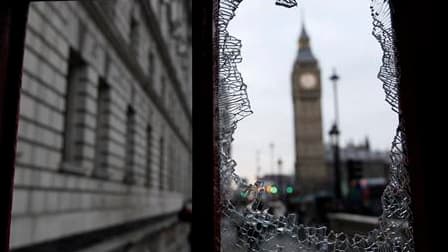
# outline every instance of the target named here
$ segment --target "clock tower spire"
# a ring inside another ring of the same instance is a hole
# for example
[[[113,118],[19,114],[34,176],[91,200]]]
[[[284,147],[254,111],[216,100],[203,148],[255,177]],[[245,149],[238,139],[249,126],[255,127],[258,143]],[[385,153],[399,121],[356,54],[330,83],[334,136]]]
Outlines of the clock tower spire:
[[[310,44],[310,39],[305,27],[304,23],[303,22],[301,31],[298,42],[298,52],[297,56],[296,61],[307,62],[316,62],[317,65],[317,61],[312,52]]]
[[[298,43],[298,52],[294,64],[292,74],[292,92],[294,116],[295,142],[295,181],[296,185],[303,194],[310,194],[327,189],[329,183],[327,171],[324,160],[324,148],[322,134],[321,95],[321,84],[320,71],[318,61],[312,53],[310,39],[303,21]]]

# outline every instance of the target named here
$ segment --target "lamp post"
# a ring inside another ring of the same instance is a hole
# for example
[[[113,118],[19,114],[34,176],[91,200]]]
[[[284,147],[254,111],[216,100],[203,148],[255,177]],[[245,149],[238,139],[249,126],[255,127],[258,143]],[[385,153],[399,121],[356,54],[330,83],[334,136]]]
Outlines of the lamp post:
[[[339,120],[338,102],[337,97],[337,81],[339,80],[339,76],[336,73],[335,69],[333,69],[333,73],[330,77],[330,79],[333,83],[334,97],[335,119],[334,123],[329,133],[330,137],[330,141],[333,149],[333,156],[334,178],[334,191],[336,199],[341,199],[341,182],[340,167],[339,144],[339,138],[340,132],[338,128]]]
[[[273,176],[275,173],[275,169],[274,165],[275,167],[274,160],[274,143],[271,142],[269,145],[271,154],[271,162],[270,167],[271,165],[271,172]]]
[[[278,185],[282,193],[284,192],[284,189],[282,175],[282,163],[283,163],[282,159],[279,158],[278,161]]]
[[[339,125],[339,115],[338,104],[337,87],[337,81],[339,80],[339,76],[336,74],[336,70],[334,69],[333,68],[333,73],[330,77],[330,79],[333,83],[334,102],[335,116],[335,122],[333,122],[337,125]]]
[[[333,152],[333,156],[334,178],[334,191],[336,199],[341,199],[341,184],[340,167],[339,146],[339,130],[337,125],[335,122],[329,132],[331,145],[332,145]]]

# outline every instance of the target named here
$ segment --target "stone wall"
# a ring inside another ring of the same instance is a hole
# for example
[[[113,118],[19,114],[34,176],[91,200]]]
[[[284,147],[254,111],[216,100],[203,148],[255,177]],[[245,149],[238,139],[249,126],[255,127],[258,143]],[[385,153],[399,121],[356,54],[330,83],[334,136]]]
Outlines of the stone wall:
[[[17,152],[11,243],[12,249],[86,232],[143,218],[150,218],[178,211],[184,199],[191,197],[192,150],[191,97],[191,27],[185,1],[162,1],[98,0],[100,1],[32,3],[29,12],[24,60]],[[99,86],[102,81],[110,88],[102,111],[98,111]],[[84,64],[82,74],[70,81],[71,70],[75,60],[73,54]],[[132,127],[127,119],[127,111],[130,106],[135,112]],[[68,113],[69,100],[76,106],[72,114]],[[70,143],[67,134],[70,127],[75,129]],[[74,153],[73,160],[67,160],[67,153]],[[101,175],[94,175],[101,162]],[[135,23],[131,32],[131,19]],[[126,182],[126,175],[133,177]],[[152,132],[149,138],[148,126]]]

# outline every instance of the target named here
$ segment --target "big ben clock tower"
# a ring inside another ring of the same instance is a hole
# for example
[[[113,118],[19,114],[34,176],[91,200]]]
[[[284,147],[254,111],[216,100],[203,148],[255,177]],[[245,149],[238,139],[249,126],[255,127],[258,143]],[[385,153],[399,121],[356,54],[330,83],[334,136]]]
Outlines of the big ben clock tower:
[[[296,186],[304,194],[314,193],[328,186],[328,175],[324,160],[324,148],[322,134],[321,101],[321,86],[320,71],[317,60],[312,53],[310,45],[310,39],[303,25],[299,40],[299,47],[297,57],[294,63],[292,74],[292,92],[294,109],[295,139],[295,180]]]

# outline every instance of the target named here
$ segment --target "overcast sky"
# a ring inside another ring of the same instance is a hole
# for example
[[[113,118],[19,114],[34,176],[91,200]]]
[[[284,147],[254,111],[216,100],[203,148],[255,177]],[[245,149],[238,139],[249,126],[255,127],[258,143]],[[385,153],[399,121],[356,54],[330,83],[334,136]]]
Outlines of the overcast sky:
[[[297,52],[298,38],[301,28],[301,12],[305,17],[305,26],[310,37],[312,50],[319,62],[322,78],[322,108],[324,141],[328,140],[327,133],[334,119],[332,83],[328,80],[334,66],[340,76],[338,90],[340,117],[341,143],[345,145],[350,139],[357,143],[363,141],[369,135],[371,145],[374,149],[389,150],[397,123],[397,117],[386,102],[381,82],[376,78],[381,62],[382,53],[379,44],[372,35],[372,20],[370,14],[370,0],[299,0],[299,6],[289,9],[275,5],[273,0],[244,0],[237,11],[236,17],[230,22],[229,28],[230,34],[242,40],[242,51],[243,61],[238,67],[248,88],[248,94],[254,113],[240,122],[234,136],[233,155],[238,164],[237,172],[240,176],[254,179],[256,172],[256,150],[261,151],[260,162],[262,175],[271,172],[271,159],[269,143],[273,142],[275,146],[275,159],[283,158],[283,172],[292,174],[294,169],[294,147],[293,112],[290,81],[292,68]],[[302,4],[305,11],[300,10]]]

